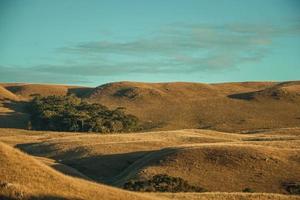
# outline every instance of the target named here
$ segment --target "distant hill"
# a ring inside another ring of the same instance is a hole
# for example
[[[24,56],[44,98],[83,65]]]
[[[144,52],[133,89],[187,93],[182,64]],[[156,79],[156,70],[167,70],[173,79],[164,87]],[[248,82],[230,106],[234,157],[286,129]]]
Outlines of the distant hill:
[[[74,94],[80,96],[84,95],[89,89],[88,87],[71,86],[61,85],[56,85],[36,84],[29,84],[23,83],[25,84],[19,83],[15,84],[11,83],[2,83],[1,86],[7,90],[15,95],[24,99],[29,98],[33,95],[34,95],[38,94],[42,96],[57,95],[61,95]],[[0,96],[2,92],[0,90]]]
[[[10,91],[5,88],[6,87],[0,86],[0,100],[4,100],[7,99],[12,100],[16,100],[18,99],[16,95]]]
[[[133,114],[140,118],[145,123],[145,129],[160,130],[170,130],[186,128],[197,128],[236,132],[249,130],[300,126],[300,81],[295,81],[291,82],[252,82],[230,83],[210,84],[179,82],[169,83],[150,83],[128,82],[118,82],[105,84],[95,88],[55,85],[25,84],[1,84],[0,95],[5,96],[9,99],[16,101],[20,99],[28,99],[32,94],[51,95],[59,95],[74,94],[89,101],[103,104],[111,108],[121,107],[125,107],[128,113]]]
[[[98,102],[111,107],[124,106],[130,112],[153,125],[157,129],[165,130],[185,128],[197,128],[212,129],[226,131],[240,131],[252,129],[259,129],[296,126],[300,126],[300,98],[295,98],[291,99],[290,96],[300,96],[296,89],[300,87],[300,82],[286,82],[287,88],[283,88],[284,83],[266,82],[255,82],[235,83],[213,84],[189,83],[146,83],[124,82],[119,82],[102,85],[96,88],[89,93],[87,97],[90,101]],[[269,94],[268,90],[275,90],[280,89],[290,90],[286,93],[280,93],[281,98],[275,98]],[[253,98],[240,98],[250,93],[253,94]],[[257,99],[261,95],[268,97]]]

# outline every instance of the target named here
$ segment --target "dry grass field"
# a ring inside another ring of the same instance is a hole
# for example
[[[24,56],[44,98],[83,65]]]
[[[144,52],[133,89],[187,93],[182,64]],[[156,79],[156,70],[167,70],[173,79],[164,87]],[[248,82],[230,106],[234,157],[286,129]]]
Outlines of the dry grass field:
[[[275,83],[271,82],[209,84],[187,83],[162,83],[156,84],[124,82],[103,85],[96,88],[89,88],[49,85],[15,84],[1,84],[0,91],[0,199],[166,199],[217,200],[242,199],[279,199],[300,199],[300,197],[289,194],[286,184],[300,183],[300,82]],[[149,125],[147,131],[138,133],[104,134],[65,132],[37,131],[26,130],[28,116],[24,111],[24,105],[31,95],[38,93],[44,96],[74,94],[89,101],[101,103],[110,107],[124,106],[128,113],[134,114]],[[206,193],[165,193],[131,192],[121,189],[124,184],[131,180],[147,180],[156,174],[163,174],[184,179],[189,183],[206,189]],[[247,188],[251,189],[252,193],[241,192]]]
[[[12,121],[12,114],[22,114],[21,108],[24,103],[31,95],[40,94],[43,96],[52,95],[57,95],[74,94],[91,102],[101,103],[111,108],[121,107],[125,107],[127,112],[135,115],[141,119],[145,124],[145,128],[152,130],[166,130],[189,129],[193,128],[207,129],[231,132],[236,132],[262,129],[296,127],[300,125],[300,82],[298,81],[280,83],[272,82],[251,82],[233,83],[213,84],[191,83],[180,82],[176,83],[153,83],[119,82],[106,84],[95,88],[57,85],[19,84],[1,84],[0,93],[0,100],[7,103],[4,107],[10,109],[10,114],[5,110],[0,111],[1,119],[1,127],[11,128],[20,127],[26,128],[26,124],[20,120],[16,120],[12,123],[5,123],[5,120]]]
[[[0,137],[1,145],[1,181],[6,183],[17,184],[21,191],[22,195],[35,196],[45,196],[54,195],[62,198],[99,199],[97,196],[93,196],[95,188],[108,187],[94,183],[94,181],[114,186],[121,186],[126,180],[134,178],[145,178],[157,174],[165,173],[169,175],[182,177],[189,182],[207,189],[209,193],[179,193],[173,194],[141,193],[149,198],[170,199],[281,199],[297,199],[296,196],[275,195],[267,193],[278,193],[287,194],[282,183],[296,181],[300,179],[299,153],[300,149],[300,129],[278,129],[267,132],[244,134],[227,133],[207,130],[186,130],[107,135],[76,133],[46,132],[20,130],[16,129],[1,129]],[[106,199],[117,199],[123,197],[123,190],[116,190],[117,197],[108,192]],[[256,193],[250,194],[240,192],[247,187],[253,189]],[[111,188],[107,189],[97,189],[97,194],[105,195],[105,191],[115,190]],[[17,148],[27,153],[27,155],[16,150],[11,147]],[[50,189],[57,185],[62,185],[57,189]],[[123,199],[130,198],[125,195]],[[68,188],[71,184],[74,188]],[[72,178],[68,176],[81,178]]]
[[[246,130],[250,130],[270,128],[292,127],[299,126],[300,122],[300,82],[294,82],[277,83],[271,82],[255,82],[215,84],[185,83],[150,83],[119,82],[100,86],[91,91],[87,96],[90,101],[99,102],[110,107],[114,107],[121,106],[126,108],[128,112],[134,114],[155,127],[155,130],[170,130],[195,128],[210,129],[222,131],[236,132]]]
[[[29,156],[2,143],[0,143],[0,158],[1,164],[0,173],[1,177],[0,184],[0,198],[3,199],[148,199],[139,195],[98,184],[92,182],[74,178],[61,174],[37,160]]]

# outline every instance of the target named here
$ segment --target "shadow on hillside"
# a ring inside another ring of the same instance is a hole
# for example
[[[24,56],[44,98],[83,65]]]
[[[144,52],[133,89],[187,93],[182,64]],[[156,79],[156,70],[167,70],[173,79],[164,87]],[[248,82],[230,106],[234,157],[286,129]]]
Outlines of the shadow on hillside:
[[[143,157],[148,154],[155,151],[136,151],[138,152],[133,152],[121,154],[101,155],[93,156],[65,161],[63,163],[77,170],[83,174],[91,178],[96,181],[107,184],[111,181],[111,179],[121,173],[131,165],[135,162]]]
[[[27,129],[28,122],[29,116],[25,111],[26,102],[9,100],[7,99],[3,99],[5,100],[0,101],[1,107],[2,107],[11,111],[7,112],[4,110],[0,112],[0,128],[18,128]]]
[[[36,142],[38,143],[31,143],[17,144],[15,147],[31,155],[35,156],[46,157],[49,155],[53,155],[51,158],[58,161],[63,160],[71,160],[79,158],[88,153],[84,148],[79,148],[68,150],[61,152],[57,153],[58,150],[57,150],[56,146],[50,143],[40,143]]]
[[[228,95],[227,97],[234,99],[245,100],[249,101],[254,99],[255,92],[248,92],[246,93],[240,93]]]
[[[102,183],[106,183],[109,179],[119,174],[120,173],[137,160],[141,158],[145,155],[155,151],[142,151],[120,154],[102,155],[83,157],[90,153],[83,148],[77,148],[56,153],[57,150],[54,144],[29,143],[24,144],[19,144],[15,147],[31,155],[35,156],[44,157],[48,157],[48,155],[55,155],[50,158],[66,166],[56,165],[50,166],[60,172],[68,175],[82,178],[90,180],[91,179]],[[78,172],[79,173],[74,173],[74,170]]]
[[[75,151],[67,151],[62,154],[62,155],[50,157],[56,162],[45,163],[45,164],[50,166],[54,169],[64,174],[75,177],[82,178],[88,180],[92,180],[84,174],[83,174],[76,169],[62,163],[64,159],[62,158],[68,159],[72,159],[80,157],[87,152],[83,149],[78,149]],[[52,154],[57,150],[51,145],[42,145],[39,143],[27,143],[25,144],[19,144],[15,145],[15,147],[31,155],[41,157],[49,157],[46,155]]]
[[[122,173],[130,166],[140,159],[149,154],[160,150],[144,151],[138,151],[134,152],[104,155],[86,156],[89,152],[81,148],[73,148],[68,151],[64,151],[57,153],[56,150],[55,145],[52,144],[29,143],[23,144],[16,145],[16,147],[29,154],[36,156],[44,157],[48,157],[48,155],[55,155],[50,157],[51,158],[64,165],[79,172],[79,177],[71,171],[63,169],[59,167],[51,166],[62,173],[69,175],[87,179],[91,179],[98,182],[111,185],[113,179],[118,176]],[[151,158],[151,163],[155,164],[156,160]],[[80,174],[81,174],[87,177],[80,176]]]
[[[68,92],[67,95],[73,94],[78,97],[81,98],[87,97],[92,91],[95,88],[68,88]]]
[[[15,86],[6,86],[5,88],[11,92],[15,94],[16,93],[20,91],[21,91],[23,86],[17,85]]]

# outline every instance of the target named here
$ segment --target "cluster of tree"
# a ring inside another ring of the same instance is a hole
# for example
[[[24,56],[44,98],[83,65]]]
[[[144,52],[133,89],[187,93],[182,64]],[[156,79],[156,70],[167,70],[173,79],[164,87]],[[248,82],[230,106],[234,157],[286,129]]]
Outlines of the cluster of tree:
[[[241,191],[247,193],[251,193],[256,192],[252,189],[247,187],[248,188],[245,188]]]
[[[31,115],[30,122],[30,128],[37,130],[69,131],[84,132],[99,132],[103,133],[118,132],[128,132],[137,130],[138,126],[138,118],[132,115],[125,114],[123,107],[111,110],[101,104],[89,103],[74,96],[49,96],[47,97],[35,96],[29,104],[28,111]]]
[[[146,180],[131,180],[127,182],[123,185],[123,188],[129,190],[133,191],[158,192],[205,192],[206,190],[200,187],[191,185],[186,181],[179,177],[175,177],[169,176],[165,174],[158,174],[154,176],[153,175],[152,179]]]
[[[299,181],[297,182],[289,182],[283,183],[283,185],[286,190],[289,194],[296,195],[300,195],[300,183]]]

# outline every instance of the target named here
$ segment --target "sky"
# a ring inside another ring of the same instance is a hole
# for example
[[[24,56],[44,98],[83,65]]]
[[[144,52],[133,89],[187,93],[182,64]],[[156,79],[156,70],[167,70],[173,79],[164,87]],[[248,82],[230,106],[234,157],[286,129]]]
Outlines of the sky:
[[[96,86],[109,82],[122,81],[157,82],[171,82],[178,81],[211,83],[218,82],[257,81],[284,81],[300,79],[300,0],[150,0],[9,0],[0,0],[0,82],[18,82],[68,84]]]

